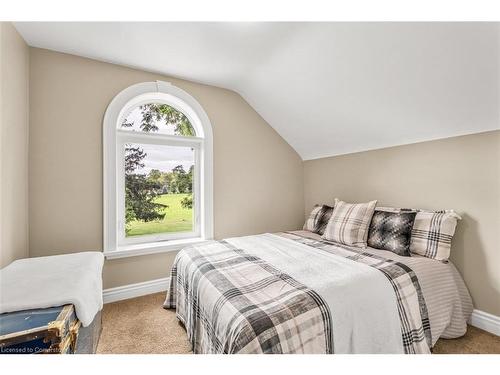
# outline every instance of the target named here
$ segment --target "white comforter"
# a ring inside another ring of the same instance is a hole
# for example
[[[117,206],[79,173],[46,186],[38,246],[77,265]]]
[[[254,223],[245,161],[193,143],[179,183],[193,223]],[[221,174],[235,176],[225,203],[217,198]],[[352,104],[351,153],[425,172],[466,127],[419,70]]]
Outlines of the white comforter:
[[[402,342],[400,323],[394,291],[388,279],[378,270],[366,265],[338,256],[319,251],[312,247],[272,234],[232,238],[225,240],[234,246],[262,259],[311,288],[321,295],[330,308],[332,319],[333,346],[335,353],[404,353]]]
[[[105,256],[100,252],[82,252],[73,254],[23,259],[15,261],[0,271],[0,313],[73,304],[78,318],[84,326],[88,326],[93,320],[97,312],[101,310],[103,305],[102,294],[102,270]]]

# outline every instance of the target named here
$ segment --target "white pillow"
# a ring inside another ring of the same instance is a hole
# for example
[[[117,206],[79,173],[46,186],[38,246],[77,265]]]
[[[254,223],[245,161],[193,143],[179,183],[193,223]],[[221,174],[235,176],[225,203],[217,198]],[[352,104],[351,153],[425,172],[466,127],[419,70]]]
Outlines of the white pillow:
[[[369,227],[377,201],[375,200],[367,203],[353,204],[348,203],[335,199],[334,209],[323,235],[324,239],[346,245],[365,248],[367,245],[367,239]]]
[[[457,221],[461,219],[453,210],[430,212],[432,211],[418,211],[413,226],[410,247],[410,252],[430,258],[444,261],[450,257],[451,247],[451,242],[456,229]]]

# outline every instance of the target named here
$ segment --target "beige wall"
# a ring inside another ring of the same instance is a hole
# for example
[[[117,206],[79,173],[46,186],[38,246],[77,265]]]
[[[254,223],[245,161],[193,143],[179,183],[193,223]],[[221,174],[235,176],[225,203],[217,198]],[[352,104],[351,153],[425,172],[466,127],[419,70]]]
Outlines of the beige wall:
[[[135,83],[154,80],[166,80],[185,90],[197,99],[206,111],[212,123],[214,135],[214,228],[216,238],[298,228],[302,225],[303,207],[303,166],[299,156],[238,94],[227,90],[162,76],[120,66],[40,49],[30,48],[30,256],[36,256],[102,249],[102,121],[107,105],[118,92]],[[170,253],[106,261],[104,279],[105,288],[148,280],[167,276],[174,254]]]
[[[0,101],[0,176],[0,267],[6,266],[15,259],[23,258],[28,256],[28,121],[29,105],[28,100],[29,48],[14,28],[11,23],[1,22],[0,27],[0,80],[1,84]]]
[[[455,209],[464,219],[459,222],[453,242],[451,258],[465,279],[477,308],[500,316],[500,131],[490,132],[352,154],[304,162],[304,188],[306,213],[316,203],[333,203],[335,196],[352,203],[378,199],[380,205],[434,209]]]

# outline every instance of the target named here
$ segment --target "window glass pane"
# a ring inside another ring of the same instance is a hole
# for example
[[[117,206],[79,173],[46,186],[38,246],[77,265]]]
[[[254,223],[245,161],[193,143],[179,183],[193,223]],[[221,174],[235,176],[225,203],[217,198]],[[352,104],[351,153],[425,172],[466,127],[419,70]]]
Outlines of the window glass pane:
[[[161,134],[188,136],[194,136],[196,135],[193,127],[187,117],[181,112],[166,104],[156,103],[149,103],[135,108],[128,114],[122,122],[120,128],[123,130]]]
[[[125,237],[166,233],[187,232],[193,231],[194,206],[193,201],[193,182],[195,151],[189,147],[128,143],[125,147],[125,220],[126,224]]]

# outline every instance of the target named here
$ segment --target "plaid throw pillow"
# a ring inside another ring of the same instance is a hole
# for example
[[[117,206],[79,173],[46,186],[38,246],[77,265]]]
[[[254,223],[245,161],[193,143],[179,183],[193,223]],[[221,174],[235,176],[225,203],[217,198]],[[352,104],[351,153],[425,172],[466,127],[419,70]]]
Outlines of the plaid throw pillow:
[[[419,211],[416,216],[412,231],[412,237],[410,247],[410,251],[416,254],[443,261],[447,260],[450,255],[451,245],[451,241],[455,231],[457,220],[462,219],[455,212],[451,210],[439,211],[435,212]]]
[[[371,201],[367,203],[357,204],[351,204],[335,199],[335,203],[333,212],[323,235],[324,239],[346,245],[358,247],[366,247],[367,243],[368,229],[375,207],[377,201]]]
[[[412,230],[416,215],[416,212],[399,212],[387,211],[376,209],[372,218],[369,228],[368,241],[367,239],[368,246],[373,248],[391,251],[401,256],[411,256],[410,251],[410,247]]]
[[[305,222],[304,227],[303,225],[303,230],[312,231],[313,231],[316,225],[320,211],[321,211],[322,206],[318,205],[315,205],[312,210]]]
[[[304,225],[303,229],[322,235],[330,218],[334,208],[327,205],[315,205]]]
[[[323,205],[318,215],[317,221],[314,230],[313,228],[313,232],[318,234],[322,236],[324,232],[333,212],[334,208],[330,206],[326,205]]]

